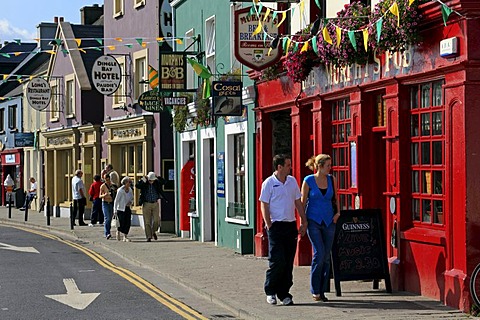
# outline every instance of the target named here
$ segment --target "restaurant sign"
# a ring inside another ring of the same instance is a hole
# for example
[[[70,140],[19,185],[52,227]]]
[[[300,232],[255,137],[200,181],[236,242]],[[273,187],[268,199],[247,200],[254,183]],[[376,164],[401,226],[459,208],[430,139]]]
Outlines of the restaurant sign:
[[[44,110],[49,105],[51,98],[51,88],[48,82],[44,79],[39,77],[35,77],[29,82],[27,86],[26,93],[27,100],[30,106],[34,109],[38,111]]]
[[[251,8],[249,7],[235,11],[235,56],[241,63],[255,70],[259,71],[274,64],[279,61],[282,55],[282,50],[280,44],[268,54],[271,41],[277,37],[279,33],[278,26],[278,17],[273,18],[273,13],[266,14],[268,10],[264,8],[259,14],[250,14]],[[263,30],[254,35],[256,28],[261,24]],[[269,35],[264,38],[264,31]]]

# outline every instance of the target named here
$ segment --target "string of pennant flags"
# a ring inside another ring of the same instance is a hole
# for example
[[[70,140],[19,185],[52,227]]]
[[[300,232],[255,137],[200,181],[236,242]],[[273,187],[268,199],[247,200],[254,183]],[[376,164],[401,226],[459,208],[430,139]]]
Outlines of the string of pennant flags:
[[[103,47],[113,51],[120,47],[125,47],[132,48],[136,45],[139,45],[144,48],[149,44],[156,43],[160,46],[165,42],[171,42],[180,45],[184,43],[185,39],[191,39],[195,37],[167,37],[145,38],[138,37],[134,38],[66,38],[65,41],[75,41],[78,48],[66,49],[59,50],[67,55],[71,51],[79,51],[85,54],[87,50],[92,50],[101,51]],[[44,52],[51,54],[56,54],[55,50],[37,50],[31,51],[1,52],[0,55],[6,58],[10,58],[13,56],[18,56],[22,54],[36,54]],[[58,46],[62,45],[63,41],[64,40],[56,38],[46,39],[40,39],[36,38],[35,41],[49,41],[53,42]],[[98,46],[80,47],[83,41],[97,41]],[[104,44],[106,40],[115,40],[121,44],[109,45]],[[21,39],[13,39],[18,45],[22,44]],[[123,43],[126,40],[135,40],[135,42]],[[149,40],[151,41],[144,41]]]
[[[283,40],[283,47],[286,54],[291,46],[294,46],[294,51],[301,46],[301,52],[308,50],[311,41],[315,51],[316,49],[317,36],[321,33],[325,42],[333,45],[333,41],[327,28],[330,23],[335,29],[337,47],[340,45],[342,33],[347,33],[348,36],[354,47],[356,47],[355,38],[354,34],[359,32],[363,33],[365,50],[367,50],[368,38],[368,30],[372,28],[376,28],[377,34],[377,41],[379,41],[381,33],[384,18],[389,14],[393,14],[397,19],[397,25],[400,25],[401,18],[398,3],[395,1],[383,14],[380,18],[361,29],[349,30],[339,26],[334,22],[336,18],[326,18],[322,30],[316,31],[311,38],[305,41],[297,41],[293,39],[294,35],[286,35],[280,36]],[[300,2],[286,10],[275,10],[264,5],[261,0],[252,0],[253,4],[249,14],[251,15],[255,14],[258,18],[258,27],[253,31],[252,36],[258,35],[263,32],[264,42],[268,41],[272,41],[269,51],[266,55],[270,55],[272,50],[276,48],[279,40],[269,34],[265,29],[263,25],[268,16],[272,13],[272,20],[275,20],[280,14],[282,17],[275,27],[280,27],[285,20],[288,11],[294,12],[296,8],[300,8],[300,17],[302,17],[304,9],[304,4],[305,0],[301,0]],[[438,2],[441,6],[442,16],[445,26],[450,15],[454,13],[463,18],[466,18],[466,16],[457,11],[450,8],[441,0],[432,0],[432,2]],[[266,12],[262,20],[259,16],[265,7]],[[408,5],[410,6],[417,0],[408,0]],[[315,0],[316,5],[321,8],[319,0]],[[318,18],[313,24],[321,24]],[[353,19],[365,17],[350,17]]]

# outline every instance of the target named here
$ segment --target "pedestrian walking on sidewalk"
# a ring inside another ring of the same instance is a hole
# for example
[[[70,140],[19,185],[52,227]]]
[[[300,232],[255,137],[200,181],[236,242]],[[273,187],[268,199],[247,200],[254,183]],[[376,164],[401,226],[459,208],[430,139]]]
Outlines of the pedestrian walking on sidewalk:
[[[30,180],[30,188],[29,188],[27,196],[26,196],[24,204],[22,208],[19,209],[21,210],[26,210],[27,206],[29,206],[31,202],[36,197],[37,193],[37,183],[34,177],[31,177]]]
[[[118,173],[114,169],[112,164],[107,164],[103,171],[102,169],[101,176],[104,181],[107,174],[109,174],[111,182],[117,186],[118,188],[120,185],[120,178]]]
[[[72,179],[72,183],[73,209],[73,213],[71,218],[73,221],[73,226],[78,212],[78,221],[80,226],[84,226],[88,225],[84,222],[84,217],[83,217],[85,209],[86,203],[86,193],[84,184],[82,180],[83,172],[80,170],[76,170],[75,175]]]
[[[165,182],[163,178],[159,176],[157,177],[154,172],[149,172],[147,176],[138,181],[135,187],[140,190],[140,203],[142,206],[142,212],[143,216],[145,233],[147,242],[150,242],[152,238],[157,240],[156,232],[158,231],[160,224],[159,200],[166,198],[162,190],[162,186]]]
[[[293,265],[296,252],[298,235],[304,236],[307,228],[307,222],[302,203],[300,190],[298,185],[296,179],[289,175],[291,170],[291,157],[284,155],[276,155],[273,159],[274,173],[263,182],[260,195],[261,209],[267,231],[269,244],[269,268],[266,272],[266,280],[264,285],[264,289],[267,296],[267,302],[270,304],[277,304],[277,296],[284,305],[293,305],[292,295],[288,292],[293,284]],[[300,217],[300,227],[298,231],[295,213],[295,207]]]
[[[102,209],[104,216],[104,228],[105,236],[107,240],[111,238],[111,221],[113,214],[113,206],[117,190],[117,186],[111,182],[110,175],[106,174],[104,177],[105,181],[100,188],[100,197],[102,200]]]
[[[89,189],[90,200],[93,202],[92,205],[91,224],[90,222],[89,226],[94,226],[97,222],[102,225],[104,221],[104,216],[102,210],[102,200],[100,197],[100,189],[102,185],[101,179],[101,175],[94,175],[94,181],[91,185]]]
[[[130,207],[133,203],[133,189],[131,189],[131,179],[128,177],[124,177],[121,181],[122,186],[118,190],[114,202],[114,212],[118,217],[120,225],[117,232],[117,240],[120,234],[119,233],[123,234],[123,242],[130,242],[128,235],[131,225],[131,211]]]
[[[315,173],[305,177],[302,186],[302,202],[305,208],[308,224],[307,233],[313,248],[313,256],[311,265],[310,282],[310,290],[314,300],[319,301],[328,302],[325,292],[330,278],[330,261],[331,251],[334,239],[337,220],[340,216],[338,205],[339,204],[335,203],[337,214],[334,211],[332,199],[336,199],[336,187],[335,178],[329,174],[331,169],[332,164],[331,157],[325,154],[321,154],[311,157],[305,164]]]

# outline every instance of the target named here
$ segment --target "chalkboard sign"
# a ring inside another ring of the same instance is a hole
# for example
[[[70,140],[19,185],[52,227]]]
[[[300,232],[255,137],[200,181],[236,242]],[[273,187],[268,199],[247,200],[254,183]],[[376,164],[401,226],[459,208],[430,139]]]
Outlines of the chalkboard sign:
[[[374,288],[378,288],[378,279],[385,279],[387,292],[392,292],[386,252],[386,246],[382,221],[381,209],[362,209],[358,210],[342,210],[341,215],[336,225],[336,229],[335,238],[332,250],[332,255],[336,295],[341,296],[340,281],[363,280],[370,279],[374,280]]]

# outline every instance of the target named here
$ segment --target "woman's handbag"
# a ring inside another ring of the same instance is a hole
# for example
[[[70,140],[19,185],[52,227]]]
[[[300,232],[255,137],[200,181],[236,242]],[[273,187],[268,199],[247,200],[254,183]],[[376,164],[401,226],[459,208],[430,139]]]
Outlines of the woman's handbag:
[[[120,226],[117,214],[114,214],[111,221],[111,228],[118,228]]]

